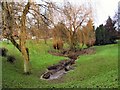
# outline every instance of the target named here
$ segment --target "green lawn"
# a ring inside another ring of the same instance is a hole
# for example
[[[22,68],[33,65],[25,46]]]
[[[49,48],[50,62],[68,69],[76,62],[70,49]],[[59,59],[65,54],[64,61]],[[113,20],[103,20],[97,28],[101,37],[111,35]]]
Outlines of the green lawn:
[[[116,44],[101,46],[94,46],[94,47],[96,50],[96,54],[89,55],[85,55],[79,56],[79,58],[76,62],[75,69],[71,71],[70,71],[61,78],[54,80],[46,81],[48,80],[41,80],[40,77],[44,72],[48,66],[58,62],[59,61],[65,59],[64,57],[61,57],[50,55],[47,51],[51,49],[52,42],[48,41],[48,45],[45,45],[43,41],[39,42],[39,44],[34,43],[31,41],[29,41],[27,45],[29,47],[30,51],[30,61],[32,68],[32,74],[28,76],[26,76],[23,74],[23,59],[21,55],[17,49],[11,44],[7,44],[3,42],[2,46],[3,46],[9,49],[9,54],[15,56],[17,60],[16,60],[15,64],[11,64],[6,61],[6,58],[2,58],[2,80],[3,87],[8,88],[48,88],[52,87],[59,88],[73,88],[71,87],[78,88],[97,88],[95,87],[104,88],[117,88],[118,86],[118,45]]]

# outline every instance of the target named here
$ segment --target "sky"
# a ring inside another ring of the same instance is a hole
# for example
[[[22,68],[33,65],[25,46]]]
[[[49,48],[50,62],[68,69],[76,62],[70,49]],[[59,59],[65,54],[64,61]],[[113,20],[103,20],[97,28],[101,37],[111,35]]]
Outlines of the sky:
[[[111,16],[112,19],[113,17],[117,11],[118,9],[118,3],[120,0],[49,0],[47,1],[52,1],[58,3],[59,5],[63,3],[64,1],[68,1],[77,6],[80,6],[81,3],[85,3],[86,1],[86,3],[91,2],[91,6],[95,9],[93,9],[94,13],[93,15],[94,17],[94,24],[96,27],[100,25],[101,24],[105,24],[105,22],[109,15],[110,16]],[[32,0],[38,2],[38,3],[42,0]],[[17,1],[23,1],[21,0],[14,0]]]
[[[93,10],[94,12],[93,16],[94,14],[94,24],[96,27],[100,25],[101,24],[105,24],[105,22],[109,15],[110,16],[111,16],[112,19],[115,14],[116,11],[117,13],[118,7],[118,3],[120,0],[67,0],[68,1],[72,3],[74,5],[80,5],[82,3],[87,2],[85,3],[91,2],[91,6],[95,9]],[[65,1],[67,1],[65,0],[50,0],[57,3],[59,4],[59,5]],[[41,0],[36,0],[38,2]]]
[[[98,26],[98,25],[103,23],[103,25],[108,17],[108,16],[112,16],[110,17],[113,18],[118,9],[118,3],[120,0],[92,0],[95,1],[96,5],[95,3],[96,12],[95,17],[96,15],[95,20],[95,22],[97,26]]]

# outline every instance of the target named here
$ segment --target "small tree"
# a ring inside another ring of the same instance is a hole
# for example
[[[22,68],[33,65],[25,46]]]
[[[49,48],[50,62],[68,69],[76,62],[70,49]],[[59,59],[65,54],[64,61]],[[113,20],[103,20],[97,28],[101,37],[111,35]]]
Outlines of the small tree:
[[[86,26],[83,27],[82,31],[84,35],[84,42],[87,46],[88,48],[94,45],[95,41],[95,33],[93,23],[91,19],[90,18]]]
[[[98,26],[95,32],[96,36],[96,40],[95,44],[97,45],[101,45],[105,44],[106,41],[109,41],[109,39],[108,35],[106,39],[106,34],[105,36],[106,32],[105,29],[102,23],[99,27]]]
[[[106,22],[105,26],[104,26],[109,36],[110,41],[108,42],[111,43],[115,43],[115,41],[117,37],[117,33],[115,25],[116,21],[113,21],[110,16],[109,16]]]
[[[52,29],[53,45],[54,49],[58,49],[59,50],[63,48],[63,40],[66,40],[66,34],[65,30],[64,25],[63,23],[58,23],[58,24],[54,26],[56,27]]]

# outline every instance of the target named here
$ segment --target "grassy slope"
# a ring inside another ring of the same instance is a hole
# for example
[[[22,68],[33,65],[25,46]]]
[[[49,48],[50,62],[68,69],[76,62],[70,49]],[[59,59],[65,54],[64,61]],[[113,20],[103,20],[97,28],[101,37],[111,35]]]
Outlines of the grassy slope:
[[[29,41],[28,46],[30,49],[30,56],[32,68],[32,73],[30,76],[26,76],[22,74],[23,70],[23,62],[22,57],[20,54],[11,44],[8,45],[4,43],[3,42],[3,46],[7,47],[9,50],[9,54],[14,55],[15,55],[16,59],[17,59],[14,65],[9,64],[11,63],[6,62],[6,60],[4,57],[2,61],[3,61],[3,87],[8,87],[15,88],[13,87],[28,88],[36,88],[41,87],[39,88],[54,87],[62,88],[65,87],[67,88],[72,87],[81,87],[83,88],[88,87],[92,88],[97,87],[117,87],[118,81],[118,57],[118,46],[117,44],[102,46],[95,46],[96,50],[96,54],[90,55],[86,55],[80,56],[80,57],[77,61],[74,71],[71,71],[65,75],[61,78],[56,80],[48,81],[39,79],[41,74],[45,71],[47,66],[54,64],[52,63],[56,63],[60,60],[65,59],[62,57],[53,56],[47,53],[47,49],[48,50],[51,48],[42,42],[41,41],[39,45],[31,42],[30,43]],[[49,44],[50,45],[51,45],[50,41]]]

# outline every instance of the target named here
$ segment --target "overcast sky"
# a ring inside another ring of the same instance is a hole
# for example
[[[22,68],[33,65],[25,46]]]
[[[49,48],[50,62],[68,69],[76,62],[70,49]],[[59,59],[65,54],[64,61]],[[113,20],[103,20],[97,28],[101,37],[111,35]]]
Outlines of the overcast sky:
[[[108,17],[109,15],[110,17],[111,15],[112,19],[115,14],[115,12],[117,12],[118,7],[118,3],[120,0],[67,0],[68,1],[75,5],[80,5],[80,4],[85,2],[88,3],[90,1],[92,5],[92,6],[94,9],[94,22],[95,26],[97,26],[103,23],[103,25]],[[60,5],[62,3],[64,2],[62,1],[67,1],[65,0],[50,0],[57,3]],[[36,0],[38,2],[41,0]]]
[[[118,9],[118,3],[120,0],[92,0],[95,1],[96,4],[94,5],[96,9],[96,15],[94,16],[96,16],[95,20],[95,24],[98,26],[100,24],[105,23],[105,20],[109,17],[107,16],[111,16],[113,19],[113,17],[117,11]]]
[[[82,3],[87,2],[85,3],[91,2],[92,6],[94,9],[94,22],[95,26],[99,26],[100,24],[104,24],[106,20],[108,17],[109,15],[110,17],[111,15],[112,19],[115,14],[116,11],[117,13],[118,7],[118,3],[120,0],[67,0],[68,1],[75,5],[77,5],[77,6],[81,4]],[[64,2],[62,1],[67,1],[65,0],[49,0],[47,1],[52,1],[58,3],[60,5],[62,3]],[[39,3],[41,0],[34,0]],[[21,0],[14,0],[17,1],[23,1]]]

